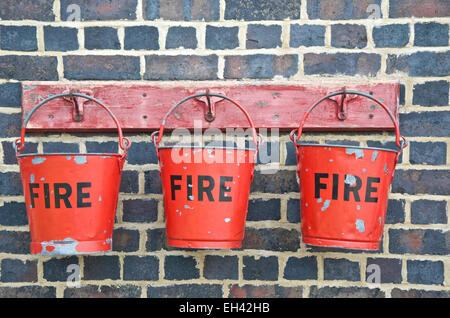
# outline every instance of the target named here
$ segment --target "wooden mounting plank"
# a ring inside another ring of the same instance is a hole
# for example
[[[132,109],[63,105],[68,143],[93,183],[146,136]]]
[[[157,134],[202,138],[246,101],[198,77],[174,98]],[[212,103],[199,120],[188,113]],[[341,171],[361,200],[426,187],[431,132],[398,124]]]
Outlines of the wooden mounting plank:
[[[331,92],[338,91],[344,86],[349,90],[355,90],[371,94],[385,104],[398,120],[399,82],[370,82],[366,84],[342,82],[299,83],[295,82],[219,82],[113,82],[109,83],[83,82],[22,82],[22,114],[24,118],[33,107],[51,94],[57,94],[71,90],[91,91],[94,97],[100,100],[111,109],[118,119],[124,131],[150,131],[159,129],[163,117],[170,108],[183,98],[209,89],[211,93],[221,93],[238,102],[247,110],[254,122],[256,128],[278,128],[283,131],[297,128],[304,113],[313,103]],[[369,99],[360,96],[346,104],[347,119],[340,121],[337,117],[337,104],[329,100],[325,101],[312,112],[305,126],[309,130],[393,130],[393,124],[384,110]],[[102,109],[91,102],[84,103],[84,119],[80,122],[75,122],[72,117],[72,103],[61,98],[47,103],[36,112],[28,123],[27,130],[34,131],[112,131],[115,127],[113,122]],[[166,129],[183,128],[192,128],[195,120],[203,120],[202,128],[249,127],[242,113],[236,107],[226,100],[216,103],[216,119],[210,123],[204,120],[206,105],[200,101],[193,99],[180,106],[169,119],[166,125]]]

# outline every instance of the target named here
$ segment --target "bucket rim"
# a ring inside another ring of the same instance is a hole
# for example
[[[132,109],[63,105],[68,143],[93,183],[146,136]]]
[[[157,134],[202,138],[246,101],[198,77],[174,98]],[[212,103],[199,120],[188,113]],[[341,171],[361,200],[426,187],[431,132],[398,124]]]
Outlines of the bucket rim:
[[[17,158],[19,158],[31,156],[116,156],[120,157],[122,155],[118,153],[29,153],[27,154],[23,154],[17,155]]]
[[[241,150],[250,151],[254,151],[258,150],[256,148],[244,147],[236,147],[216,146],[200,146],[180,145],[174,145],[172,146],[161,146],[157,148],[162,149],[168,149],[179,148],[188,149],[186,148],[193,149],[215,149],[234,150]]]
[[[397,153],[397,151],[393,149],[384,148],[376,147],[366,147],[362,146],[346,145],[325,144],[312,144],[298,143],[297,146],[307,146],[326,147],[346,148],[360,149],[377,150],[390,152]]]

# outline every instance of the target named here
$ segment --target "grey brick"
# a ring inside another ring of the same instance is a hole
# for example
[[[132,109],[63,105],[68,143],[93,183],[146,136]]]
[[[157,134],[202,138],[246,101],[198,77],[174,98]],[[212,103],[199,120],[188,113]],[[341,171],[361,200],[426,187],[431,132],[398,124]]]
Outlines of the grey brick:
[[[448,106],[449,102],[449,82],[443,80],[441,81],[432,81],[426,82],[422,84],[415,84],[413,91],[413,105],[430,106]]]
[[[283,20],[287,18],[294,20],[300,18],[300,12],[301,0],[226,0],[225,13],[225,20],[244,20],[249,21],[272,20]]]
[[[414,39],[414,46],[425,47],[448,46],[449,42],[449,25],[431,22],[429,23],[416,23],[414,26],[414,30],[415,34]]]
[[[21,80],[40,81],[53,81],[58,80],[57,63],[56,57],[50,56],[7,55],[0,56],[0,78]]]
[[[361,281],[360,267],[359,263],[355,262],[345,259],[338,259],[324,258],[324,280],[338,280],[357,281]]]
[[[54,21],[55,17],[53,11],[53,6],[54,0],[42,0],[38,1],[34,0],[23,0],[19,1],[15,0],[2,0],[0,3],[0,20],[27,20],[50,21]]]
[[[434,284],[443,285],[444,281],[444,263],[441,261],[432,261],[424,260],[426,261],[414,260],[407,260],[407,279],[409,283],[418,284]]]
[[[243,276],[244,280],[259,280],[276,281],[278,278],[278,260],[276,256],[268,256],[266,257],[262,256],[257,259],[253,256],[243,256]]]
[[[157,28],[153,26],[134,26],[132,27],[125,27],[124,49],[129,50],[159,50],[159,43],[158,41],[159,37],[159,33]]]
[[[85,40],[84,44],[86,49],[90,50],[99,49],[114,49],[119,50],[121,47],[118,37],[117,29],[110,27],[85,27],[84,30]]]
[[[62,27],[44,26],[44,35],[45,51],[71,51],[79,49],[78,38],[78,29],[74,28],[66,27]]]
[[[199,56],[179,55],[175,56],[153,55],[155,56],[146,56],[146,70],[144,75],[144,79],[151,80],[212,80],[217,79],[218,63],[218,59],[217,55]]]
[[[446,161],[447,146],[445,142],[410,142],[410,163],[413,164],[441,165],[445,165],[447,160]]]
[[[207,25],[206,28],[206,48],[211,49],[223,50],[224,49],[233,49],[239,47],[239,41],[238,37],[239,27],[218,27]]]
[[[173,49],[182,47],[188,49],[196,49],[197,45],[196,29],[193,27],[170,27],[167,34],[166,39],[166,46],[165,44],[166,49]]]
[[[409,38],[410,34],[409,25],[407,24],[393,24],[389,25],[383,25],[374,27],[372,35],[376,47],[402,47],[406,46],[409,42]]]
[[[307,25],[291,24],[290,29],[290,47],[297,48],[303,46],[307,47],[316,46],[325,46],[325,33],[326,27],[321,25]]]
[[[281,47],[281,25],[267,25],[251,24],[247,26],[246,45],[247,49],[272,48]]]
[[[2,50],[23,51],[37,51],[37,44],[36,27],[32,26],[6,26],[2,25],[0,28],[0,47]]]
[[[310,75],[316,74],[317,75],[334,75],[341,74],[353,76],[356,75],[375,76],[379,72],[381,65],[381,58],[378,54],[364,53],[323,53],[319,54],[313,53],[306,53],[304,56],[304,68],[305,74]]]
[[[416,224],[447,224],[447,205],[446,201],[440,201],[428,200],[422,199],[424,200],[416,200],[411,203],[411,223]]]

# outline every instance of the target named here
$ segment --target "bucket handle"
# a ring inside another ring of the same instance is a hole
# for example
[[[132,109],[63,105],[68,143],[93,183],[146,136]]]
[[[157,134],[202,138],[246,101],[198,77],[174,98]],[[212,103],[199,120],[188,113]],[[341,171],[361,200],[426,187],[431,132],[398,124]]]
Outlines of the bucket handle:
[[[312,105],[304,115],[298,129],[292,130],[290,134],[290,138],[296,146],[300,145],[296,142],[300,140],[304,125],[306,120],[313,109],[323,101],[331,97],[344,94],[350,94],[359,95],[370,99],[375,102],[385,110],[394,124],[396,136],[396,146],[398,147],[397,154],[398,156],[407,145],[407,141],[405,137],[400,135],[399,127],[398,124],[390,110],[382,103],[371,95],[362,92],[356,91],[350,91],[352,90],[343,92],[345,91],[334,92],[322,98]]]
[[[187,101],[194,98],[206,96],[213,97],[217,97],[222,98],[230,102],[239,108],[243,113],[247,119],[251,127],[252,131],[253,142],[255,143],[256,147],[256,151],[258,151],[263,142],[263,138],[261,134],[256,132],[254,124],[247,111],[239,104],[225,95],[217,94],[207,92],[209,93],[201,93],[189,96],[185,98],[180,101],[168,111],[164,117],[159,131],[156,131],[151,134],[151,139],[155,146],[158,151],[158,145],[162,138],[167,120],[169,115],[171,115],[178,106]]]
[[[54,99],[62,97],[72,96],[85,98],[94,102],[105,110],[115,122],[118,131],[119,137],[119,146],[123,151],[122,158],[125,158],[127,155],[127,151],[130,146],[130,142],[127,138],[123,136],[122,130],[119,122],[114,114],[99,100],[91,96],[85,94],[72,92],[73,93],[64,93],[53,95],[43,100],[37,105],[33,108],[24,120],[22,126],[21,133],[21,137],[15,140],[14,147],[15,145],[16,155],[20,155],[20,152],[24,149],[26,127],[33,114],[42,106],[46,103]]]

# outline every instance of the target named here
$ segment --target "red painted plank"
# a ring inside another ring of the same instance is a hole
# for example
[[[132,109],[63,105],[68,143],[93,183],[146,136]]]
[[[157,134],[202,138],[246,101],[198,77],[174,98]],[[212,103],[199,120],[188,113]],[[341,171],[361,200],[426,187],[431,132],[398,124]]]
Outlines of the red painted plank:
[[[23,82],[22,112],[24,116],[40,101],[52,94],[57,94],[71,89],[80,90],[91,90],[94,97],[104,102],[116,116],[125,131],[149,131],[158,129],[166,112],[180,100],[195,93],[202,92],[209,88],[211,93],[222,93],[241,104],[248,112],[254,121],[256,128],[278,128],[282,130],[289,130],[297,127],[305,111],[316,101],[331,92],[338,91],[345,85],[348,90],[355,90],[372,94],[386,105],[398,120],[398,107],[399,83],[393,82],[358,84],[333,82],[329,83],[298,83],[294,82],[284,83],[197,82],[193,83],[174,82],[170,83],[115,82],[106,84],[100,84],[93,82]],[[327,100],[312,112],[304,129],[335,130],[355,129],[360,130],[390,130],[394,127],[386,113],[371,100],[360,96],[347,104],[347,119],[341,122],[336,115],[336,103]],[[114,124],[103,110],[91,102],[86,103],[84,109],[84,119],[79,123],[72,120],[72,104],[62,99],[56,99],[41,107],[28,123],[28,129],[34,131],[110,131],[114,129]],[[216,103],[216,118],[211,124],[204,120],[206,106],[201,101],[191,100],[179,107],[166,124],[167,129],[180,128],[192,128],[195,120],[202,120],[204,128],[248,127],[248,123],[238,109],[227,100]]]

